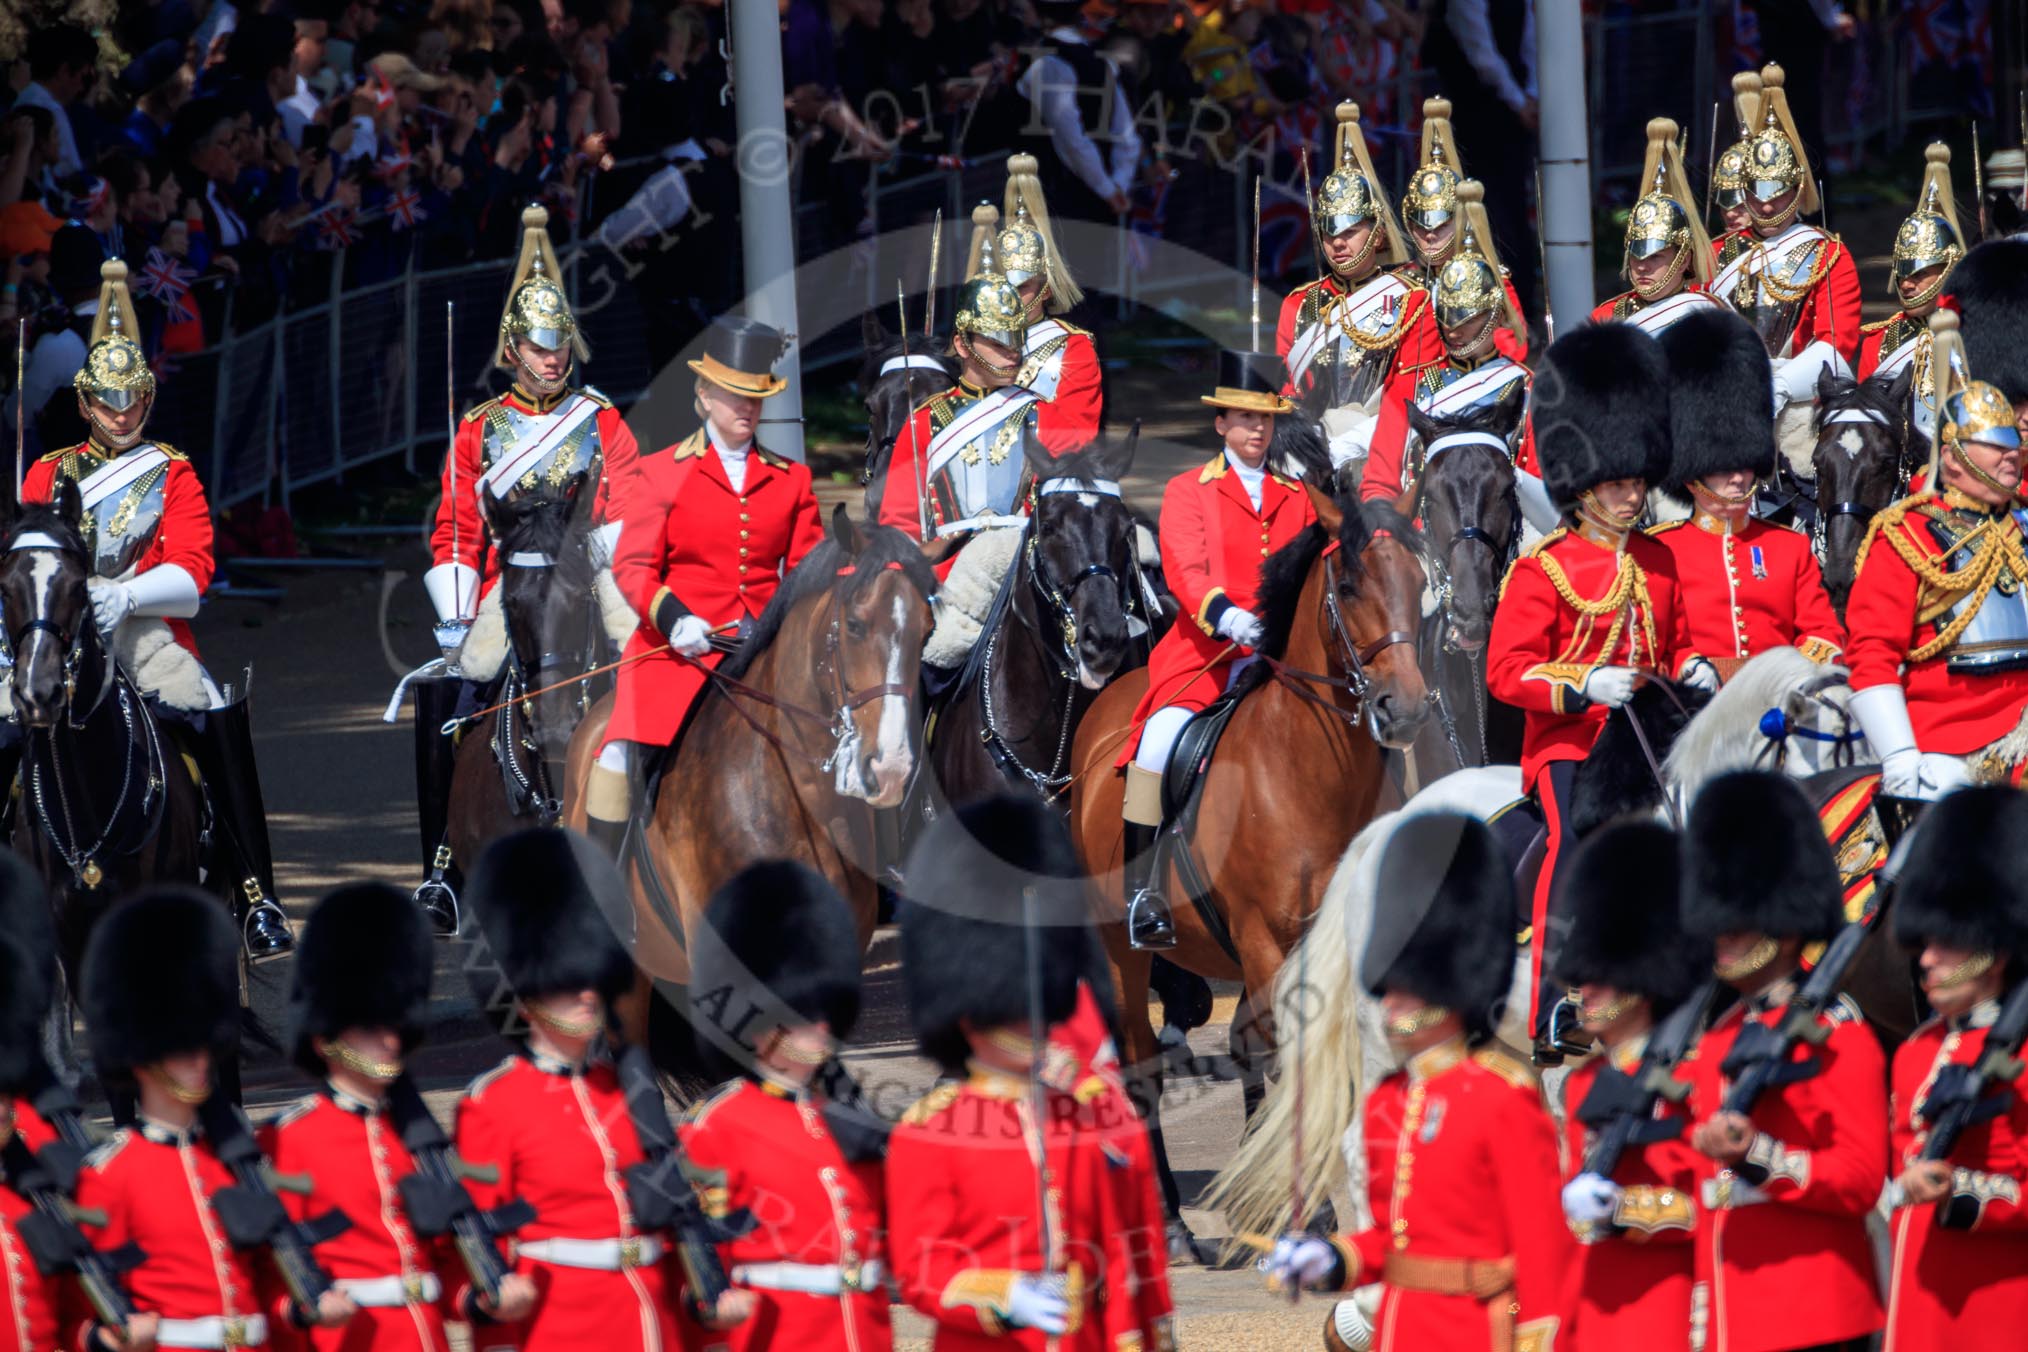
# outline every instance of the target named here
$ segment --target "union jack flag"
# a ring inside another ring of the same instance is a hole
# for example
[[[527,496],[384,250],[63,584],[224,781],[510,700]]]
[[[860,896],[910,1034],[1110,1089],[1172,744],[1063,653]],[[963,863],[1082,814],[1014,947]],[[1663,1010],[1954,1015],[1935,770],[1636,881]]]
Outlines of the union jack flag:
[[[420,193],[412,188],[404,188],[393,195],[388,204],[387,210],[392,220],[392,230],[399,231],[413,228],[427,216],[421,205]]]
[[[350,246],[356,239],[354,212],[346,209],[334,207],[325,212],[319,221],[320,243],[331,249],[342,249]]]
[[[166,307],[173,322],[196,317],[196,309],[191,300],[191,287],[197,271],[157,248],[151,248],[139,275],[137,286],[141,293],[161,301]]]

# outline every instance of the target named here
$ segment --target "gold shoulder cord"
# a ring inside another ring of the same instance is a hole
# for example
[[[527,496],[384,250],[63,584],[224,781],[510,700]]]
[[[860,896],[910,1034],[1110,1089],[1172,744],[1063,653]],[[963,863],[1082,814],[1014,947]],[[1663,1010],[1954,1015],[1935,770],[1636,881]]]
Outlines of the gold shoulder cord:
[[[1597,660],[1589,665],[1594,668],[1604,664],[1615,650],[1631,608],[1639,610],[1642,633],[1648,644],[1651,656],[1657,653],[1652,603],[1644,572],[1628,553],[1621,552],[1616,580],[1606,594],[1596,601],[1580,597],[1556,560],[1546,554],[1537,557],[1546,575],[1562,601],[1582,616],[1595,621],[1599,616],[1613,615]]]
[[[1834,235],[1820,241],[1817,256],[1813,261],[1810,275],[1801,283],[1793,287],[1786,283],[1778,282],[1768,271],[1765,245],[1756,246],[1762,255],[1758,278],[1760,286],[1772,300],[1785,304],[1800,300],[1819,284],[1835,261],[1841,244]]]
[[[1336,318],[1338,326],[1348,340],[1363,351],[1370,352],[1386,351],[1395,348],[1404,336],[1410,308],[1404,303],[1392,325],[1382,333],[1375,335],[1364,332],[1352,321],[1348,296],[1338,302],[1340,313]]]
[[[1950,555],[1928,556],[1903,531],[1888,529],[1885,538],[1928,591],[1918,609],[1917,623],[1930,622],[1960,600],[1970,598],[1961,613],[1940,629],[1931,640],[1908,653],[1909,662],[1924,661],[1951,647],[1976,616],[1988,594],[2010,568],[2016,580],[2028,579],[2028,554],[2023,551],[2018,533],[1991,532],[1989,522],[1980,526],[1956,543],[1950,554],[1978,544],[1971,562],[1959,570],[1946,567]]]

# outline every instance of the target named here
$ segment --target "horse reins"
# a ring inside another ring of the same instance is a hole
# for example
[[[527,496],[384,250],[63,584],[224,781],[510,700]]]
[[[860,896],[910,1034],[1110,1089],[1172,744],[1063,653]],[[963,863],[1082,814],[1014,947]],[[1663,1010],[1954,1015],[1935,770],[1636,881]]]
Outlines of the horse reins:
[[[1356,726],[1366,716],[1365,704],[1373,683],[1365,668],[1389,647],[1415,644],[1415,634],[1404,630],[1389,630],[1361,648],[1353,639],[1334,600],[1339,584],[1337,554],[1340,545],[1334,540],[1324,549],[1324,578],[1320,606],[1347,674],[1344,678],[1301,670],[1267,654],[1256,654],[1290,693],[1326,709]],[[1346,692],[1354,701],[1351,710],[1306,688],[1309,684]]]

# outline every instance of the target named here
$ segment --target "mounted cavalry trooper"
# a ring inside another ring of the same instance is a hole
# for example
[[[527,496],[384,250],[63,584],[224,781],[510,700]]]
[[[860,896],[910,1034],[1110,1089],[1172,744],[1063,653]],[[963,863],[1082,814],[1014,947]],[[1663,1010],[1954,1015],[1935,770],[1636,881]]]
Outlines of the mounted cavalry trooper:
[[[1487,258],[1492,259],[1492,234],[1482,206],[1473,222],[1458,189],[1468,180],[1450,123],[1451,102],[1439,97],[1424,100],[1420,161],[1402,198],[1401,213],[1415,260],[1402,270],[1432,290],[1447,263],[1458,255],[1469,226],[1474,230]],[[1507,302],[1493,335],[1496,351],[1517,362],[1525,362],[1528,352],[1528,335],[1520,301],[1506,268],[1497,269]]]
[[[1429,812],[1405,818],[1379,860],[1379,889],[1389,902],[1377,912],[1359,966],[1359,982],[1379,1001],[1389,1048],[1403,1067],[1370,1089],[1364,1105],[1365,1166],[1372,1225],[1330,1238],[1298,1233],[1282,1237],[1260,1265],[1274,1287],[1340,1292],[1378,1282],[1383,1290],[1371,1329],[1351,1317],[1356,1302],[1341,1302],[1327,1328],[1327,1341],[1365,1334],[1370,1341],[1339,1344],[1424,1352],[1541,1352],[1560,1347],[1573,1245],[1558,1207],[1557,1134],[1533,1074],[1492,1040],[1512,969],[1513,876],[1493,833],[1480,821],[1455,813]],[[1348,1092],[1345,1086],[1322,1085],[1318,1092]]]
[[[2021,503],[2022,441],[2014,407],[2002,391],[1978,379],[1963,378],[1956,314],[1943,310],[1931,316],[1932,366],[1941,379],[1940,424],[1924,490],[1876,514],[1858,557],[1857,574],[1847,609],[1853,710],[1881,764],[1881,792],[1895,796],[1932,799],[1971,779],[2021,781],[2028,762],[2028,587],[2028,508]]]
[[[1520,325],[1494,248],[1478,182],[1467,180],[1456,189],[1462,220],[1462,240],[1435,278],[1432,293],[1435,316],[1445,350],[1441,360],[1419,367],[1402,367],[1387,386],[1360,490],[1362,501],[1398,499],[1419,474],[1421,447],[1414,465],[1408,459],[1410,429],[1405,409],[1410,402],[1434,418],[1449,419],[1497,402],[1517,381],[1525,386],[1531,379],[1529,368],[1499,350],[1497,334],[1502,321]],[[1536,471],[1531,419],[1514,458],[1521,510],[1538,531],[1553,529],[1556,517]]]
[[[1723,1067],[1747,1024],[1778,1025],[1801,982],[1804,945],[1833,937],[1845,923],[1840,875],[1816,814],[1795,781],[1775,773],[1742,771],[1707,783],[1692,804],[1681,854],[1683,928],[1715,946],[1714,974],[1740,997],[1701,1038],[1689,1065],[1692,1148],[1700,1154],[1697,1245],[1701,1346],[1711,1352],[1749,1352],[1862,1348],[1883,1322],[1867,1221],[1887,1180],[1886,1068],[1880,1043],[1849,997],[1839,996],[1816,1015],[1808,1043],[1797,1048],[1815,1067],[1768,1089],[1747,1114],[1725,1109],[1732,1084]]]
[[[1933,442],[1937,427],[1937,383],[1932,368],[1928,316],[1940,308],[1957,309],[1954,300],[1944,293],[1957,264],[1965,255],[1965,239],[1957,217],[1950,179],[1950,151],[1943,143],[1932,143],[1926,150],[1926,167],[1917,209],[1902,221],[1896,232],[1889,279],[1902,308],[1889,319],[1865,325],[1855,372],[1857,379],[1892,379],[1905,370],[1912,371],[1911,400],[1913,426]]]
[[[648,768],[629,747],[665,748],[673,744],[708,676],[775,595],[782,579],[822,540],[822,527],[808,466],[770,452],[755,439],[763,403],[788,384],[772,371],[787,345],[781,332],[750,319],[723,315],[707,331],[702,357],[690,362],[702,427],[681,443],[638,458],[626,498],[626,520],[613,561],[614,581],[642,620],[626,646],[616,692],[606,739],[586,784],[587,835],[619,859],[634,806],[633,781]]]
[[[1533,545],[1507,572],[1489,639],[1486,672],[1488,692],[1525,713],[1522,761],[1523,789],[1539,803],[1546,831],[1546,849],[1532,902],[1531,989],[1539,992],[1533,1018],[1540,1057],[1554,1059],[1545,1038],[1561,987],[1544,988],[1541,973],[1555,970],[1556,946],[1566,925],[1550,913],[1558,864],[1572,844],[1567,817],[1576,767],[1590,752],[1612,710],[1624,706],[1650,677],[1685,680],[1709,690],[1718,687],[1717,671],[1690,645],[1685,608],[1669,550],[1637,528],[1649,485],[1662,482],[1669,470],[1668,367],[1660,345],[1628,324],[1585,324],[1551,345],[1537,386],[1535,411],[1546,489],[1567,522]]]
[[[1629,213],[1624,242],[1623,273],[1631,289],[1598,305],[1590,315],[1594,321],[1626,321],[1655,337],[1684,316],[1719,307],[1708,291],[1713,269],[1711,248],[1681,160],[1676,122],[1660,117],[1647,123],[1647,147],[1641,181],[1647,189]]]
[[[957,384],[918,405],[896,439],[880,509],[879,523],[899,528],[924,541],[950,540],[993,527],[1020,525],[1030,470],[1023,449],[1024,432],[1037,416],[1037,394],[1015,383],[1021,371],[1030,309],[1017,288],[998,270],[990,216],[976,211],[971,262],[953,320],[952,353],[963,367]],[[949,573],[952,561],[948,555],[938,567],[940,579]]]
[[[1202,401],[1218,410],[1213,424],[1224,445],[1211,462],[1170,479],[1163,496],[1160,543],[1164,573],[1187,619],[1172,625],[1150,653],[1148,686],[1133,714],[1140,738],[1123,748],[1119,762],[1126,774],[1123,850],[1129,940],[1139,949],[1167,949],[1176,944],[1174,921],[1163,894],[1155,844],[1163,827],[1162,784],[1171,751],[1185,723],[1223,695],[1233,674],[1263,639],[1263,621],[1256,611],[1262,562],[1316,521],[1316,513],[1302,487],[1269,471],[1266,463],[1276,416],[1292,412],[1267,354],[1221,351],[1218,386]]]
[[[2018,864],[2028,853],[2028,796],[2004,786],[1981,786],[1953,793],[1922,815],[1898,869],[1891,913],[1896,937],[1918,957],[1924,994],[1935,1016],[1910,1035],[1893,1054],[1891,1106],[1893,1240],[1885,1352],[1940,1352],[1989,1343],[1998,1331],[2028,1322],[2028,1217],[2021,1200],[2028,1183],[2028,1088],[2018,1062],[1996,1079],[1975,1078],[1972,1089],[1997,1111],[1967,1126],[1941,1158],[1926,1159],[1943,1105],[1931,1100],[1935,1090],[1949,1103],[1949,1078],[1968,1074],[1996,1049],[1988,1046],[2005,1001],[2021,999],[2022,963],[2028,960],[2028,894]]]
[[[1835,660],[1845,648],[1845,631],[1826,593],[1809,536],[1754,519],[1750,513],[1757,481],[1774,473],[1775,457],[1770,384],[1764,348],[1749,325],[1731,310],[1714,304],[1684,318],[1659,336],[1670,365],[1669,407],[1673,452],[1668,491],[1688,497],[1693,509],[1689,520],[1656,525],[1649,531],[1672,555],[1691,645],[1728,679],[1746,660],[1775,646],[1793,646],[1818,663]]]
[[[465,412],[446,457],[431,544],[433,563],[423,581],[438,620],[437,639],[454,671],[450,678],[414,681],[418,803],[426,881],[416,894],[441,934],[457,928],[456,899],[442,879],[453,864],[447,849],[448,807],[456,743],[438,731],[445,721],[480,708],[479,687],[490,684],[497,672],[457,671],[482,659],[464,645],[475,616],[498,609],[497,585],[503,561],[482,508],[484,494],[502,500],[585,473],[594,496],[588,518],[596,527],[594,553],[609,564],[620,534],[621,491],[631,478],[638,447],[618,408],[595,388],[571,384],[575,364],[590,355],[562,287],[563,275],[546,230],[547,211],[535,205],[523,210],[521,250],[499,327],[495,365],[511,373],[510,390]]]
[[[1788,111],[1780,66],[1764,67],[1757,129],[1747,147],[1746,188],[1751,227],[1725,240],[1720,251],[1737,248],[1712,281],[1711,291],[1746,317],[1761,337],[1774,368],[1777,419],[1793,405],[1798,415],[1783,421],[1784,451],[1807,456],[1798,447],[1815,439],[1807,416],[1821,371],[1847,376],[1860,341],[1860,290],[1850,252],[1831,233],[1797,218],[1819,210],[1818,189],[1804,146]]]
[[[1425,287],[1407,265],[1404,236],[1393,216],[1364,144],[1357,103],[1343,102],[1337,106],[1337,164],[1319,186],[1311,220],[1327,269],[1326,275],[1295,290],[1283,301],[1276,327],[1276,346],[1289,374],[1285,392],[1321,414],[1333,466],[1363,461],[1370,449],[1380,396],[1397,371],[1424,366],[1443,355]]]
[[[1723,268],[1747,249],[1753,237],[1750,227],[1752,220],[1747,191],[1749,154],[1757,125],[1761,94],[1761,78],[1759,72],[1737,72],[1732,78],[1733,99],[1738,130],[1737,140],[1720,152],[1712,168],[1711,197],[1722,218],[1724,230],[1712,244],[1714,265]]]
[[[143,437],[156,389],[156,378],[129,327],[135,314],[125,280],[126,264],[113,258],[102,265],[102,290],[85,362],[74,378],[79,410],[90,430],[86,442],[45,454],[28,469],[22,489],[23,502],[50,503],[64,480],[77,485],[84,509],[80,527],[95,573],[89,583],[94,619],[128,676],[186,738],[199,770],[225,847],[210,867],[233,871],[233,900],[247,956],[258,961],[290,952],[294,942],[275,896],[272,860],[252,741],[247,691],[222,690],[203,669],[187,621],[196,614],[215,569],[210,508],[196,470],[182,452]]]
[[[1033,154],[1016,154],[1010,158],[1003,222],[997,237],[997,256],[1006,279],[1022,297],[1026,327],[1021,366],[1012,383],[1036,395],[1036,438],[1053,457],[1072,454],[1090,446],[1098,436],[1103,414],[1102,373],[1092,334],[1060,319],[1082,301],[1082,292],[1070,275],[1057,244]]]

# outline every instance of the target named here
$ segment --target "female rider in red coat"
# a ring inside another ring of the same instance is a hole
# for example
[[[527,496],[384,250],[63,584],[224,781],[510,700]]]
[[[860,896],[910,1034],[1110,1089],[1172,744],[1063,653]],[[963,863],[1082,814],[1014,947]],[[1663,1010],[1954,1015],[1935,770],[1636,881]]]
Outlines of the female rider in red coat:
[[[665,747],[674,741],[722,651],[712,645],[715,634],[733,639],[766,608],[782,578],[820,542],[822,531],[808,467],[769,452],[754,439],[762,401],[787,386],[770,372],[785,343],[778,331],[750,320],[721,316],[708,334],[703,359],[690,362],[705,426],[666,452],[641,456],[626,492],[626,518],[613,566],[615,581],[643,621],[628,643],[618,678],[613,715],[586,789],[587,834],[618,856],[632,809],[628,744]]]
[[[1302,488],[1266,469],[1275,415],[1292,411],[1268,355],[1222,351],[1219,384],[1203,401],[1220,410],[1213,423],[1225,446],[1209,464],[1174,477],[1165,490],[1161,516],[1163,569],[1189,621],[1175,624],[1150,653],[1148,686],[1133,716],[1141,738],[1121,753],[1126,775],[1124,846],[1129,938],[1138,948],[1173,948],[1176,932],[1153,865],[1153,843],[1162,826],[1161,782],[1171,749],[1183,725],[1222,694],[1237,663],[1262,641],[1262,621],[1256,612],[1262,561],[1315,522],[1316,515]]]

